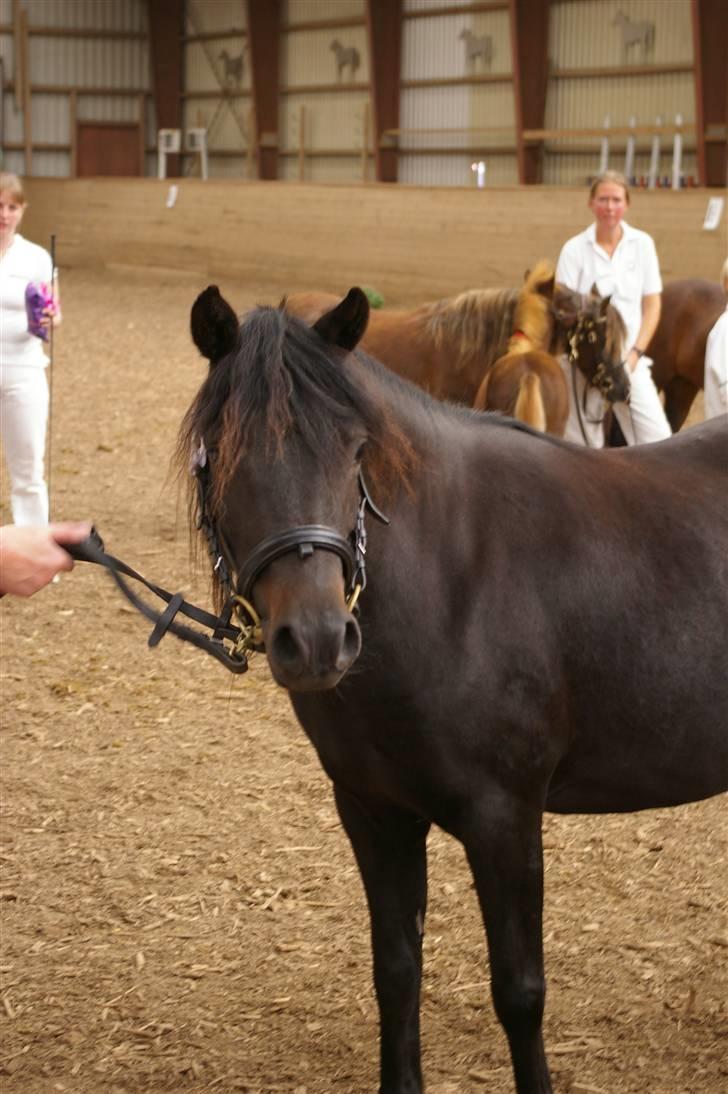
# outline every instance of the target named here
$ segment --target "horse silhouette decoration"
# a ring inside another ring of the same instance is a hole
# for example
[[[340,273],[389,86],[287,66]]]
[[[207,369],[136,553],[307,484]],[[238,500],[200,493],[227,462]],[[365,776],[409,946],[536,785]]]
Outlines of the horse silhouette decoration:
[[[480,61],[484,69],[490,68],[493,57],[493,38],[487,35],[480,36],[476,35],[469,29],[463,29],[459,35],[459,39],[464,41],[466,67],[473,71],[476,61]]]
[[[647,21],[637,22],[632,22],[629,16],[618,10],[611,24],[620,27],[622,36],[622,54],[625,64],[629,59],[629,50],[635,45],[639,44],[641,48],[642,61],[646,59],[647,54],[654,48],[655,30],[655,24]]]
[[[201,503],[225,553],[238,590],[260,618],[261,637],[274,679],[283,687],[332,784],[337,809],[356,856],[369,906],[380,1029],[382,1094],[421,1094],[419,1004],[427,894],[426,841],[432,823],[455,836],[465,847],[487,930],[493,1002],[508,1039],[518,1094],[547,1094],[551,1088],[541,1030],[544,1005],[542,813],[620,812],[675,805],[717,794],[728,787],[728,490],[728,427],[717,419],[658,444],[597,453],[533,431],[505,419],[438,402],[355,349],[367,324],[368,299],[356,288],[311,328],[281,308],[257,308],[239,320],[213,285],[194,302],[191,320],[193,337],[210,368],[182,424],[178,449],[181,462],[205,446],[209,481]]]
[[[330,44],[330,49],[334,52],[337,69],[337,79],[342,82],[344,69],[348,67],[350,80],[354,80],[357,71],[360,66],[360,55],[358,49],[352,46],[346,47],[336,38]]]
[[[223,61],[224,81],[226,85],[239,85],[242,83],[244,68],[243,54],[242,52],[237,56],[231,56],[227,50],[222,50],[219,55],[219,60]]]

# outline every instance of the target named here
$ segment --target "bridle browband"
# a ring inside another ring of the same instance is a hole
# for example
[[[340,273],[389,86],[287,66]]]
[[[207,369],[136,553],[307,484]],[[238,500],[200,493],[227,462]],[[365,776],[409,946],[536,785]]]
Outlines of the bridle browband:
[[[142,614],[155,624],[147,644],[153,648],[169,632],[207,652],[235,674],[247,672],[250,655],[264,649],[261,621],[251,601],[253,587],[262,573],[275,560],[295,550],[303,561],[318,548],[338,554],[343,566],[347,609],[352,613],[367,583],[366,564],[367,533],[364,520],[368,508],[381,523],[389,524],[389,520],[372,501],[362,471],[358,477],[360,499],[353,531],[348,538],[325,525],[302,525],[266,538],[254,547],[233,580],[232,556],[209,513],[210,473],[206,454],[202,445],[192,467],[198,486],[198,528],[206,539],[214,573],[225,594],[224,604],[218,616],[185,601],[181,593],[174,594],[150,582],[122,561],[106,552],[101,538],[95,530],[81,543],[64,547],[74,559],[99,564],[108,570],[124,596]],[[126,576],[138,581],[168,605],[159,613],[138,596],[125,581]],[[211,636],[177,621],[177,615],[183,615],[213,632]],[[238,623],[231,622],[234,614]]]

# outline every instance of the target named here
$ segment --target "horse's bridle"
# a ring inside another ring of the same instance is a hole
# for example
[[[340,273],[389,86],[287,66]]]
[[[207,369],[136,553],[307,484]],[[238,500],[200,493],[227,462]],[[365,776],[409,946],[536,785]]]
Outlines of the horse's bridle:
[[[346,605],[352,613],[367,582],[366,565],[367,536],[364,517],[368,508],[381,523],[389,524],[389,520],[372,501],[362,471],[358,477],[360,499],[354,528],[348,538],[324,524],[298,526],[263,540],[254,547],[233,580],[232,555],[210,514],[211,472],[203,444],[193,458],[192,472],[196,477],[198,492],[198,527],[206,539],[215,575],[225,594],[222,610],[218,616],[187,602],[181,593],[173,594],[148,580],[121,560],[107,553],[102,540],[94,528],[86,541],[65,548],[74,559],[98,564],[106,568],[127,600],[154,625],[147,644],[152,648],[169,632],[207,652],[235,674],[247,672],[249,655],[263,649],[261,620],[250,599],[256,581],[270,563],[289,552],[297,551],[301,559],[306,559],[317,549],[327,550],[340,556],[344,570]],[[161,613],[140,598],[126,582],[128,577],[140,582],[156,596],[166,602],[167,606]],[[212,631],[211,636],[177,621],[179,614]],[[239,622],[231,622],[234,614]]]
[[[579,420],[579,425],[585,444],[589,447],[589,442],[584,425],[584,420],[593,425],[601,425],[604,420],[604,415],[599,419],[588,418],[587,403],[589,388],[593,387],[600,393],[605,402],[610,403],[615,402],[612,395],[615,384],[602,360],[598,363],[592,376],[587,377],[579,365],[580,349],[585,340],[592,344],[597,340],[596,326],[606,324],[606,316],[595,319],[587,315],[581,315],[568,339],[568,352],[567,356],[571,372],[572,390]],[[585,381],[581,406],[578,397],[576,381],[576,372],[577,368],[581,371]]]
[[[367,583],[366,562],[367,536],[365,517],[368,508],[380,523],[389,524],[389,520],[372,501],[362,470],[357,473],[360,497],[354,528],[348,537],[325,525],[300,525],[265,538],[252,549],[237,571],[236,580],[231,576],[235,571],[230,550],[210,513],[209,499],[212,485],[209,455],[202,444],[193,458],[192,472],[196,479],[198,491],[198,528],[205,537],[214,572],[225,594],[225,601],[219,618],[226,625],[235,613],[240,633],[230,654],[246,662],[249,655],[263,649],[261,620],[252,602],[252,593],[255,583],[267,567],[278,558],[295,551],[301,560],[309,558],[316,549],[332,552],[341,559],[344,571],[346,607],[352,613]]]

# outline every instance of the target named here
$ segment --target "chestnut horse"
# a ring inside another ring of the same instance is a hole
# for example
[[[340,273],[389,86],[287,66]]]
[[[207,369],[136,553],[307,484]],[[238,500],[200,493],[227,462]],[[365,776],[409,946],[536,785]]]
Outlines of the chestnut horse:
[[[513,318],[514,332],[509,340],[506,354],[496,360],[486,373],[473,402],[475,409],[500,411],[539,430],[563,436],[569,411],[569,398],[565,375],[558,360],[540,347],[550,342],[553,331],[551,306],[554,284],[553,270],[540,263],[533,273],[527,274],[525,283],[519,294]]]
[[[410,380],[438,399],[472,405],[485,373],[505,353],[514,330],[516,309],[522,300],[522,289],[487,289],[469,291],[412,309],[373,309],[361,347],[400,375]],[[529,295],[542,297],[543,308],[536,301],[522,320],[533,343],[546,350],[555,348],[558,332],[548,300],[554,293],[553,270],[540,263],[531,275],[527,275]],[[286,311],[312,324],[341,299],[337,295],[314,291],[289,294],[283,301]]]
[[[197,496],[197,527],[215,540],[216,574],[226,559],[232,603],[250,624],[333,786],[338,813],[355,855],[368,900],[380,1027],[381,1094],[421,1094],[420,995],[427,896],[426,843],[434,823],[464,844],[486,928],[493,1002],[510,1044],[517,1094],[548,1094],[552,1089],[542,1035],[544,1003],[542,818],[545,810],[571,814],[633,811],[691,802],[728,789],[728,491],[728,428],[718,418],[661,443],[598,453],[531,430],[508,419],[436,401],[355,349],[368,322],[368,299],[357,288],[311,328],[281,308],[257,308],[239,321],[213,286],[192,307],[192,334],[210,367],[180,431],[178,454],[186,469],[191,451],[203,454],[206,472]],[[334,1074],[316,1079],[321,1089],[336,1086]],[[349,1089],[363,1089],[352,1074]]]
[[[589,326],[589,344],[572,357],[572,366],[581,369],[587,380],[606,387],[612,396],[625,397],[625,385],[621,377],[622,348],[615,335],[620,328],[618,314],[605,299],[602,314],[594,316],[594,297],[577,293],[555,283],[552,265],[542,259],[527,276],[522,289],[472,290],[412,309],[373,310],[361,347],[388,366],[439,399],[505,412],[534,427],[562,435],[568,412],[567,383],[557,357],[569,353],[574,332]],[[315,291],[290,294],[281,301],[286,310],[312,325],[340,299],[334,294]],[[491,383],[483,382],[498,361],[498,370]]]
[[[705,348],[708,334],[726,307],[726,296],[721,286],[715,282],[699,279],[684,279],[668,283],[663,287],[661,316],[657,329],[647,348],[647,355],[653,360],[652,377],[659,390],[665,392],[665,411],[673,433],[680,429],[687,417],[695,397],[703,387]]]

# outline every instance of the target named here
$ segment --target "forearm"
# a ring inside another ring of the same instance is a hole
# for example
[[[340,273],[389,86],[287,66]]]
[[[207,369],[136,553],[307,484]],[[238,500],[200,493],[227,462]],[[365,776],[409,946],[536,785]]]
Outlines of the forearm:
[[[630,369],[634,369],[639,359],[645,353],[656,330],[659,322],[661,311],[661,294],[653,294],[642,297],[642,322],[635,342],[628,350],[626,359]]]
[[[661,312],[661,294],[642,297],[642,321],[637,338],[636,345],[644,352],[647,348],[658,326]]]

